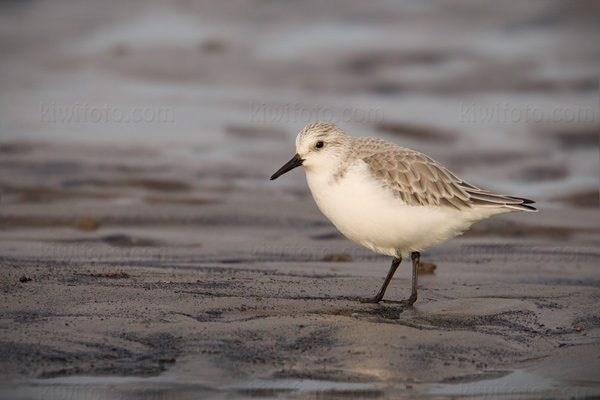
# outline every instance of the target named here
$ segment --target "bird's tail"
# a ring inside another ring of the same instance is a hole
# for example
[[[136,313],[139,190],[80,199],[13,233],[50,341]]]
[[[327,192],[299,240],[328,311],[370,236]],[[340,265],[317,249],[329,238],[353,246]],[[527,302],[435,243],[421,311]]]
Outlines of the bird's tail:
[[[512,200],[520,201],[520,203],[515,205],[507,205],[506,207],[521,211],[537,212],[539,210],[535,207],[530,205],[535,203],[535,201],[529,199],[509,196],[509,198],[514,199]]]
[[[474,205],[486,207],[499,207],[506,208],[517,211],[537,212],[539,210],[530,204],[535,204],[535,201],[529,199],[511,196],[502,195],[484,191],[480,189],[476,191],[471,191],[467,189],[467,190]]]

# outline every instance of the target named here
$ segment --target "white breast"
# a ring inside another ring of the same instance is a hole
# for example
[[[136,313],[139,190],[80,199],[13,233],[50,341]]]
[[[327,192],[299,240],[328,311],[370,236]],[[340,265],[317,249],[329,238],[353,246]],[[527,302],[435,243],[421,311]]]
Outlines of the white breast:
[[[480,219],[469,213],[438,206],[409,206],[397,197],[370,173],[368,165],[359,159],[341,178],[335,179],[331,173],[307,170],[307,181],[317,206],[344,235],[353,241],[376,252],[392,256],[400,255],[406,257],[413,251],[420,251],[428,247],[433,246],[460,234],[473,223]]]

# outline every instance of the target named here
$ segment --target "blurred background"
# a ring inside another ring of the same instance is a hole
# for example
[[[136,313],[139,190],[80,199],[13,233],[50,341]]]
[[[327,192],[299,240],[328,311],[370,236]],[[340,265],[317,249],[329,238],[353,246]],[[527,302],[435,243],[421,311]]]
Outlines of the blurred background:
[[[0,63],[1,98],[0,115],[0,139],[2,143],[3,206],[14,203],[11,195],[19,186],[49,184],[60,174],[60,190],[78,187],[74,174],[105,174],[102,164],[84,165],[79,155],[95,146],[115,156],[111,149],[151,151],[151,162],[143,178],[171,179],[168,170],[172,164],[188,165],[195,176],[187,183],[211,198],[214,187],[249,190],[283,185],[305,192],[302,173],[293,174],[272,185],[266,178],[294,153],[293,138],[304,125],[321,120],[336,122],[354,136],[378,136],[426,153],[468,180],[492,190],[533,198],[550,207],[598,205],[598,40],[599,5],[593,1],[533,1],[509,4],[482,4],[476,1],[425,2],[415,1],[379,1],[285,2],[255,0],[234,2],[36,2],[3,2],[0,20],[2,59]],[[27,148],[43,159],[45,151],[65,153],[39,170],[37,165],[6,162]],[[132,157],[121,155],[120,163],[135,163]],[[87,181],[85,190],[95,190],[94,185]]]

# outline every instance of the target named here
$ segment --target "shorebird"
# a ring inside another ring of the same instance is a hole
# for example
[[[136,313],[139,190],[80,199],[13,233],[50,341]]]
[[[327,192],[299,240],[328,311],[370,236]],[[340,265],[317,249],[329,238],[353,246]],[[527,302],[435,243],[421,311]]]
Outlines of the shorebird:
[[[386,290],[403,257],[412,259],[412,284],[410,297],[400,301],[383,301],[411,306],[417,299],[418,271],[421,251],[446,241],[461,234],[476,222],[500,214],[519,211],[536,212],[532,200],[493,193],[465,182],[439,163],[423,154],[381,139],[362,137],[353,137],[333,123],[318,122],[307,126],[296,136],[296,155],[271,176],[271,181],[299,166],[304,167],[309,188],[319,209],[336,227],[347,238],[375,252],[393,257],[392,264],[383,284],[375,296],[367,298],[348,298],[365,303],[378,303],[382,301]]]

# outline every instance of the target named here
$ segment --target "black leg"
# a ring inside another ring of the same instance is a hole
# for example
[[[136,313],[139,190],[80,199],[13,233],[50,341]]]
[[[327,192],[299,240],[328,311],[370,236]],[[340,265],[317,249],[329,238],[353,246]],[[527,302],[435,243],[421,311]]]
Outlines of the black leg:
[[[405,306],[411,306],[416,302],[417,298],[418,274],[419,265],[420,259],[420,252],[413,252],[411,255],[412,261],[413,263],[412,280],[411,296],[407,299],[398,301],[382,300],[387,303],[392,303],[401,304]]]
[[[411,295],[407,302],[407,305],[411,305],[415,303],[417,299],[418,274],[419,265],[420,259],[420,252],[412,252],[411,256],[413,263],[412,282]]]
[[[348,300],[358,301],[362,303],[378,303],[382,300],[386,290],[393,276],[401,262],[403,258],[399,257],[394,257],[392,264],[384,282],[382,286],[375,297],[369,298],[348,298]],[[416,286],[416,283],[414,283],[414,274],[413,276],[413,285]],[[416,299],[416,293],[415,295],[415,301]],[[414,258],[413,261],[414,264]]]

